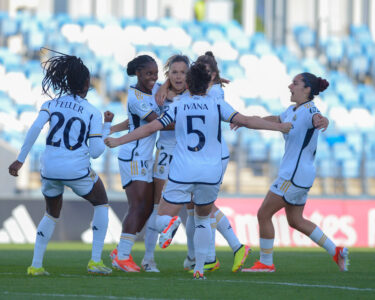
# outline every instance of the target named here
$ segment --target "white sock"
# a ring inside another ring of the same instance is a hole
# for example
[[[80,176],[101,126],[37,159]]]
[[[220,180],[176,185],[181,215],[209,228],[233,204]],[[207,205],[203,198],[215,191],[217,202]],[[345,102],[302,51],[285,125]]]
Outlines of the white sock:
[[[118,253],[118,259],[121,260],[125,260],[129,259],[132,247],[134,244],[136,236],[135,234],[126,233],[122,233],[120,239],[120,241],[117,247]]]
[[[260,238],[260,262],[266,265],[271,266],[273,263],[273,249],[274,239],[266,239]]]
[[[32,262],[32,266],[36,268],[41,268],[43,264],[43,259],[46,248],[49,241],[54,231],[55,225],[58,220],[58,219],[54,218],[48,214],[46,213],[45,213],[38,226],[34,249],[34,253]]]
[[[228,243],[231,248],[233,252],[237,251],[242,245],[235,234],[226,216],[219,210],[215,213],[215,214],[217,225],[217,230],[221,233]]]
[[[156,218],[156,227],[158,232],[160,233],[167,227],[169,223],[172,218],[171,216],[167,215],[157,215]]]
[[[104,205],[94,206],[94,213],[92,223],[93,236],[92,251],[92,255],[91,259],[96,262],[98,262],[101,260],[101,256],[104,244],[105,237],[107,232],[108,224],[108,204]]]
[[[317,225],[309,237],[312,240],[317,244],[322,247],[332,256],[336,255],[335,254],[336,245],[332,242],[332,240],[327,237]]]
[[[201,216],[195,215],[194,220],[195,218],[195,232],[194,236],[195,254],[196,263],[195,265],[194,272],[198,271],[203,275],[203,270],[206,259],[208,252],[209,245],[211,240],[211,235],[210,216]]]
[[[211,231],[211,238],[210,242],[207,256],[206,261],[206,263],[210,263],[214,262],[216,257],[215,244],[216,226],[217,225],[215,217],[210,217]]]
[[[194,215],[194,209],[187,209],[187,213],[186,230],[187,240],[188,252],[187,254],[190,259],[194,259],[195,258],[194,239],[195,226]]]
[[[158,231],[156,227],[156,219],[158,208],[158,204],[155,204],[154,207],[153,211],[148,220],[146,224],[145,239],[145,251],[144,260],[151,261],[155,260],[154,259],[154,253],[156,244],[158,237]]]

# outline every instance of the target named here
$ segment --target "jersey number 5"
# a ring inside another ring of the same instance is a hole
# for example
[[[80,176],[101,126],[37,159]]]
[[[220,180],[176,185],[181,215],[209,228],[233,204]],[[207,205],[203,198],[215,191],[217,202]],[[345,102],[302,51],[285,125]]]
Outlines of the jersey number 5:
[[[75,117],[71,117],[67,122],[64,129],[63,134],[63,139],[65,147],[70,150],[75,150],[80,147],[82,146],[82,144],[86,130],[86,126],[82,119]],[[51,114],[51,118],[52,120],[52,116],[57,116],[58,120],[54,127],[51,130],[46,140],[46,144],[52,146],[56,147],[60,147],[61,141],[61,139],[56,142],[52,141],[54,136],[59,129],[64,125],[65,119],[63,114],[59,112],[55,112]],[[81,122],[80,123],[80,132],[75,145],[70,145],[69,138],[69,134],[72,126],[75,121]]]
[[[193,120],[194,118],[202,120],[203,124],[205,124],[205,116],[203,115],[199,115],[195,116],[187,116],[187,133],[190,134],[194,134],[198,135],[199,141],[197,145],[193,147],[187,146],[188,150],[191,151],[195,152],[200,150],[204,147],[205,143],[205,137],[203,133],[201,131],[197,129],[193,129]]]

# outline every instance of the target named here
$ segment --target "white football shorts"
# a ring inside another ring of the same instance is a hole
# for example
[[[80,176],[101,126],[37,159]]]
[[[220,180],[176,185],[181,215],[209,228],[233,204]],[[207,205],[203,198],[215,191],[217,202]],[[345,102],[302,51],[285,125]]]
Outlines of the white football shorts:
[[[95,171],[91,169],[89,175],[83,178],[74,180],[55,180],[51,179],[41,178],[42,188],[42,192],[44,196],[51,197],[56,197],[64,193],[64,186],[67,186],[71,188],[73,192],[80,196],[84,196],[90,193],[94,185],[99,178]]]
[[[194,183],[196,184],[191,184],[177,183],[169,180],[166,185],[163,195],[164,200],[170,203],[175,204],[186,204],[191,202],[191,199],[195,205],[206,205],[214,202],[217,198],[221,184],[220,183],[213,185]]]
[[[282,197],[283,197],[284,201],[289,204],[292,205],[301,206],[305,205],[309,188],[303,188],[295,186],[290,180],[286,180],[282,178],[278,177],[273,183],[270,188],[270,191]]]
[[[133,181],[141,181],[152,182],[153,180],[152,174],[153,160],[139,160],[125,161],[119,160],[119,167],[122,185],[124,189]]]

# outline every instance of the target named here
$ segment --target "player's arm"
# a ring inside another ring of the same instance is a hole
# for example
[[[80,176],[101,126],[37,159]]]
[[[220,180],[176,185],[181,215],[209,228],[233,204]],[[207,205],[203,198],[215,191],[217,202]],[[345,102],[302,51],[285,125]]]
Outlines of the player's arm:
[[[89,138],[89,144],[88,148],[90,156],[95,159],[97,158],[104,152],[105,148],[104,140],[107,136],[110,131],[111,125],[111,121],[113,120],[114,114],[108,111],[104,112],[104,125],[102,125],[102,118],[100,113],[94,114],[90,125],[90,130],[88,138]]]
[[[126,119],[126,120],[110,127],[110,130],[109,135],[110,135],[117,132],[124,131],[129,129],[129,119]]]
[[[277,123],[281,123],[281,121],[279,116],[265,116],[267,117],[263,117],[262,119],[268,121]]]
[[[109,147],[111,148],[116,147],[120,145],[128,143],[132,141],[141,139],[146,137],[163,128],[163,124],[157,120],[155,119],[149,123],[137,128],[129,133],[121,137],[117,138],[106,138],[105,140],[105,144]]]
[[[44,126],[48,121],[50,117],[49,111],[43,108],[39,113],[37,119],[33,123],[26,135],[26,137],[16,161],[15,161],[8,167],[10,175],[14,176],[18,176],[18,172],[21,168],[27,156],[39,135],[41,131]]]
[[[252,129],[262,130],[280,131],[284,133],[288,133],[292,126],[292,124],[288,122],[286,123],[278,123],[266,120],[263,119],[259,117],[249,116],[245,116],[239,113],[237,113],[232,119],[231,121],[234,125],[239,126],[243,126]]]
[[[170,86],[170,82],[168,78],[159,88],[155,95],[155,99],[156,103],[160,106],[164,105],[164,102],[167,97],[168,93],[168,90]]]
[[[326,131],[327,128],[329,124],[329,120],[325,117],[320,114],[321,113],[317,113],[315,114],[314,114],[312,119],[313,123],[313,126],[317,129],[323,129],[322,132]]]

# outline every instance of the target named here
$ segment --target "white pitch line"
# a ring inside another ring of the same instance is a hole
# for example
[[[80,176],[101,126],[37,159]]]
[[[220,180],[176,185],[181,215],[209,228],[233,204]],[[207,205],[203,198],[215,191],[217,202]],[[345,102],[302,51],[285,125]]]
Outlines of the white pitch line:
[[[371,288],[361,288],[346,286],[338,286],[328,285],[308,284],[300,283],[286,282],[282,282],[262,281],[253,281],[233,280],[214,280],[217,282],[224,282],[237,283],[235,282],[247,283],[275,285],[293,286],[298,287],[304,287],[319,288],[340,289],[344,290],[361,291],[369,291],[374,293],[375,289]]]
[[[219,282],[236,283],[251,284],[268,285],[279,285],[284,286],[303,287],[320,288],[324,289],[325,288],[332,289],[347,290],[363,292],[375,292],[375,288],[362,288],[347,286],[322,285],[316,284],[310,284],[290,282],[261,281],[249,280],[250,281],[244,280],[222,280],[208,279],[207,283],[208,282],[216,282],[221,283]],[[94,278],[95,276],[84,275],[72,274],[59,274],[59,276],[65,277],[88,278]],[[141,280],[159,280],[159,277],[142,277]],[[0,273],[0,275],[19,275],[22,273]],[[182,278],[172,279],[175,280],[179,280],[186,281],[191,279]],[[111,278],[111,276],[105,276],[99,278]],[[137,279],[135,276],[128,279]],[[119,276],[114,278],[120,278]],[[139,299],[138,297],[134,299]],[[131,299],[133,298],[128,298]]]
[[[5,291],[1,293],[0,294],[0,295],[19,296],[24,296],[31,297],[29,296],[46,297],[60,297],[67,298],[71,297],[76,298],[82,298],[99,299],[120,300],[165,300],[168,298],[155,298],[133,297],[113,296],[99,295],[95,295],[73,294],[66,294],[44,293],[29,293],[13,292]]]

